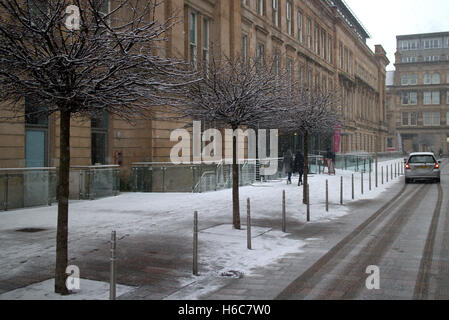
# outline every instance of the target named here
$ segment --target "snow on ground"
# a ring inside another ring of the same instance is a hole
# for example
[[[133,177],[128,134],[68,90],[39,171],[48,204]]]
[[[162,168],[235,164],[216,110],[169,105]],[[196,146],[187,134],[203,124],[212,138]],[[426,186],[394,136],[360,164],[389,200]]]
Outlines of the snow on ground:
[[[107,283],[85,279],[80,279],[80,290],[74,290],[72,294],[64,296],[54,293],[54,279],[50,279],[45,281],[33,284],[29,286],[11,291],[4,294],[0,295],[0,300],[109,300],[109,283]],[[119,296],[135,289],[136,288],[120,285],[116,285],[116,295]]]
[[[272,263],[289,253],[300,252],[311,239],[300,240],[289,238],[280,231],[282,206],[282,191],[286,190],[286,204],[288,223],[306,223],[306,207],[302,202],[302,187],[297,187],[297,176],[291,185],[287,185],[285,180],[262,183],[240,188],[241,213],[242,227],[246,225],[246,199],[251,198],[251,213],[252,219],[271,223],[274,230],[269,229],[257,230],[254,225],[253,240],[253,251],[246,250],[246,230],[235,230],[231,227],[232,219],[232,191],[228,190],[200,194],[182,193],[124,193],[119,196],[92,201],[74,201],[70,203],[69,224],[69,242],[76,246],[76,241],[87,238],[108,241],[112,230],[116,230],[118,239],[131,235],[157,235],[162,237],[168,233],[174,233],[185,237],[186,241],[191,241],[194,211],[198,211],[200,235],[199,234],[201,263],[208,265],[202,271],[202,277],[216,277],[227,271],[236,271],[246,274],[251,274],[252,270]],[[0,274],[5,275],[20,272],[20,261],[39,252],[53,260],[55,250],[54,239],[48,238],[44,243],[30,243],[25,246],[23,242],[17,241],[11,236],[11,231],[23,228],[33,228],[56,229],[57,205],[50,207],[42,207],[0,212]],[[311,221],[317,223],[331,223],[334,219],[348,214],[347,206],[340,206],[340,176],[344,178],[344,203],[351,201],[351,176],[353,172],[337,170],[337,176],[321,175],[309,175],[311,207]],[[375,189],[374,172],[372,180],[372,192],[369,191],[368,173],[364,174],[364,195],[361,195],[360,181],[361,177],[360,173],[354,174],[355,182],[355,200],[377,198],[394,183],[399,183],[399,178],[382,185],[379,170],[379,187]],[[329,180],[329,212],[325,212],[325,181]],[[399,160],[379,163],[379,167],[399,162]]]

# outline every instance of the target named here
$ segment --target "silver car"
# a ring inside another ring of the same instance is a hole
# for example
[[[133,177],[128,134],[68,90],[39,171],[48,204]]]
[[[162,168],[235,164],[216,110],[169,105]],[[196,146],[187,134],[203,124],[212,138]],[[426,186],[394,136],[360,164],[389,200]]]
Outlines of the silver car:
[[[440,165],[441,161],[437,161],[434,153],[422,152],[417,153],[412,153],[408,158],[405,165],[405,183],[409,183],[413,181],[420,180],[432,180],[440,184]]]

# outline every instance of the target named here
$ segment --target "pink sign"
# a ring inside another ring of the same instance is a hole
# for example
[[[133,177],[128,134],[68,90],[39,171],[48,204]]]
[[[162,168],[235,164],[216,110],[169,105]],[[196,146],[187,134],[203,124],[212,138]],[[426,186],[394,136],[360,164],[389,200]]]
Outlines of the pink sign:
[[[340,152],[341,138],[341,130],[340,128],[336,128],[334,134],[334,153],[338,153]]]

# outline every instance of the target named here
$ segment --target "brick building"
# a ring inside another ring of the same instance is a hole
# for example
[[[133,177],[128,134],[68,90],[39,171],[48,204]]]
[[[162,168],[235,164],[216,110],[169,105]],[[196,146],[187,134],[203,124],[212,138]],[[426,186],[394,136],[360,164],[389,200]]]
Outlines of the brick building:
[[[389,72],[387,86],[388,121],[389,130],[388,147],[406,152],[423,151],[433,151],[437,154],[441,151],[447,156],[449,152],[449,31],[436,33],[403,35],[397,37],[397,50],[395,58],[395,71]]]
[[[168,41],[160,54],[185,58],[194,64],[208,59],[212,53],[212,48],[229,56],[241,56],[276,57],[281,65],[291,70],[291,74],[309,87],[319,86],[337,90],[342,96],[341,102],[344,115],[344,123],[339,133],[341,141],[333,141],[333,136],[324,141],[312,140],[312,150],[322,150],[334,146],[337,153],[364,151],[370,152],[386,150],[385,68],[389,62],[381,45],[376,46],[374,53],[366,44],[367,32],[343,0],[167,0],[157,11],[157,18],[161,20],[178,11],[180,22],[168,33]],[[85,166],[95,164],[121,164],[121,176],[125,181],[129,178],[131,163],[136,162],[168,162],[172,144],[169,140],[170,132],[180,127],[180,123],[149,120],[139,120],[133,125],[106,114],[102,117],[88,120],[74,119],[72,123],[71,152],[73,165]],[[58,120],[55,115],[45,119],[29,118],[13,120],[0,120],[0,168],[17,167],[42,167],[58,165]],[[281,146],[294,148],[300,145],[300,136],[281,137]],[[24,110],[30,110],[38,106],[38,102],[25,101]]]

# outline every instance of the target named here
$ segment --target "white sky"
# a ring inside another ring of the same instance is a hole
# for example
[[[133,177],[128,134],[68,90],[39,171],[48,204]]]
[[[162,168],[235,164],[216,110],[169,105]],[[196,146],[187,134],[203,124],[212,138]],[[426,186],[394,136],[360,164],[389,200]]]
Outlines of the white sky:
[[[445,0],[379,0],[375,1],[357,0],[344,0],[348,5],[367,30],[371,36],[367,43],[374,51],[374,44],[381,44],[387,52],[390,63],[386,70],[394,70],[394,56],[396,49],[396,36],[398,35],[449,31],[449,1]]]

